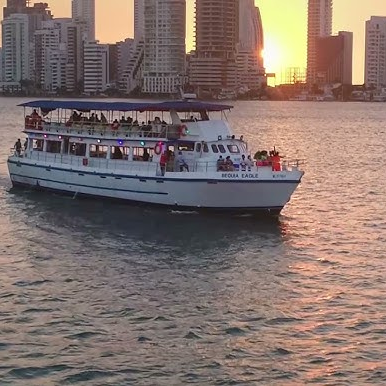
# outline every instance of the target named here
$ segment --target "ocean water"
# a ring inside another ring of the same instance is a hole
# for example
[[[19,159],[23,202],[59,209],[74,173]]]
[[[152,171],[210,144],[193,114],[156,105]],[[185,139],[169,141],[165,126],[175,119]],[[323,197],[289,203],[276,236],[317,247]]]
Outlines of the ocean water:
[[[20,134],[22,111],[15,106],[22,100],[1,98],[0,107],[0,385],[303,385],[386,385],[386,186],[385,182],[386,126],[386,104],[364,103],[237,102],[229,118],[238,135],[245,135],[251,149],[270,149],[274,145],[283,155],[305,159],[305,175],[301,184],[277,221],[184,214],[20,190],[12,190],[5,162],[10,149]]]

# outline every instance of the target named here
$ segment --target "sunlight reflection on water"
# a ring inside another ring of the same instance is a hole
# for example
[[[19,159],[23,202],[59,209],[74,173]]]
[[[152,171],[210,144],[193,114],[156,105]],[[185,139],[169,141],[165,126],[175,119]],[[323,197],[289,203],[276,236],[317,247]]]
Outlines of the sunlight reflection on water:
[[[88,384],[92,385],[161,384],[295,384],[314,383],[323,385],[382,384],[386,378],[383,351],[386,340],[384,243],[386,239],[386,219],[383,159],[386,145],[385,110],[382,104],[340,103],[238,102],[229,119],[238,134],[248,138],[250,150],[277,148],[286,157],[306,158],[304,180],[277,222],[181,214],[84,200],[74,200],[54,195],[11,190],[5,162],[9,149],[18,137],[22,118],[16,106],[20,99],[2,99],[0,136],[2,145],[0,149],[0,227],[2,234],[0,241],[0,323],[0,379],[13,385],[38,384]]]

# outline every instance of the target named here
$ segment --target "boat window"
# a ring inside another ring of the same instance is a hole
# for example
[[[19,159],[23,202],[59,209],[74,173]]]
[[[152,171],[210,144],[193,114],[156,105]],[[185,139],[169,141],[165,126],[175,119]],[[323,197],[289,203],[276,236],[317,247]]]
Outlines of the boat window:
[[[85,143],[81,143],[71,142],[70,145],[70,154],[78,156],[85,156],[86,154],[86,145]]]
[[[107,158],[108,146],[104,145],[97,145],[91,144],[90,147],[90,157],[93,158]]]
[[[144,147],[133,147],[133,161],[149,161],[153,154],[153,149]]]
[[[178,145],[178,150],[181,151],[194,151],[194,142],[179,142]]]
[[[110,158],[113,159],[128,159],[129,151],[129,147],[117,146],[112,146],[110,150]]]
[[[205,143],[203,145],[203,151],[206,153],[210,152],[209,151],[208,145],[209,144]]]
[[[32,145],[33,150],[38,151],[42,151],[43,149],[44,140],[40,139],[33,139],[33,147]]]
[[[221,144],[219,144],[218,147],[221,153],[226,153],[226,151],[223,145]]]
[[[61,141],[54,141],[48,140],[47,143],[46,147],[46,151],[49,153],[60,153],[61,151]]]
[[[201,143],[197,143],[196,146],[196,152],[200,153],[201,151],[201,146],[202,148]]]
[[[240,153],[240,151],[237,145],[227,145],[227,147],[230,153],[235,154]]]
[[[216,145],[212,144],[211,146],[213,153],[218,153],[219,151]]]

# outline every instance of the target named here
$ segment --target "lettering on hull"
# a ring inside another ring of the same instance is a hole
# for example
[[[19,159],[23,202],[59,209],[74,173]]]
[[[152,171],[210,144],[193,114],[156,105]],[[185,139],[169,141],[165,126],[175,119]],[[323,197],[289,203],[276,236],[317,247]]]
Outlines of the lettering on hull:
[[[222,173],[221,177],[223,178],[232,179],[241,179],[239,178],[246,179],[256,179],[259,177],[258,173]]]

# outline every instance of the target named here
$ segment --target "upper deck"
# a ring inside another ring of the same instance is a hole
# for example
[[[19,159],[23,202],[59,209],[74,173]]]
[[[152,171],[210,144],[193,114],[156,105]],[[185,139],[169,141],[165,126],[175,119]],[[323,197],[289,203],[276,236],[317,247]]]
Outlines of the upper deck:
[[[225,138],[233,134],[226,120],[225,110],[230,110],[233,106],[198,102],[177,101],[173,102],[151,103],[101,102],[71,101],[57,101],[39,100],[21,104],[25,109],[25,125],[24,132],[29,133],[39,132],[73,136],[77,136],[109,139],[124,138],[140,140],[144,138],[148,140],[174,140],[182,137],[197,140],[216,141],[220,135]],[[221,119],[212,120],[210,116],[214,112],[221,113]]]

